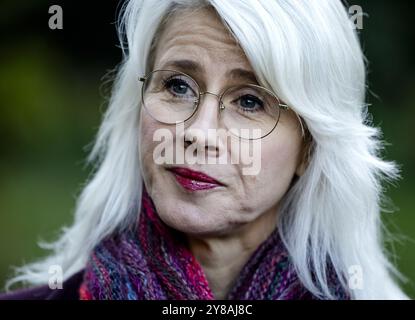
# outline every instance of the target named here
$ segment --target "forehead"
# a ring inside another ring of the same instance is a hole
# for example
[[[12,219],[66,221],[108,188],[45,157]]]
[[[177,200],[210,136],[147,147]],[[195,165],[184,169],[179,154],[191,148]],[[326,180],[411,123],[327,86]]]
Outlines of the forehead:
[[[155,69],[159,68],[174,67],[181,71],[188,72],[191,67],[194,71],[203,71],[207,72],[234,69],[244,70],[248,72],[236,72],[236,74],[248,76],[250,72],[252,82],[255,78],[253,70],[244,52],[224,25],[215,11],[211,8],[202,8],[204,9],[179,11],[172,16],[166,24],[157,44],[154,63]],[[187,63],[174,63],[178,61],[187,61]],[[189,67],[186,71],[180,67]],[[199,70],[194,68],[199,66]]]

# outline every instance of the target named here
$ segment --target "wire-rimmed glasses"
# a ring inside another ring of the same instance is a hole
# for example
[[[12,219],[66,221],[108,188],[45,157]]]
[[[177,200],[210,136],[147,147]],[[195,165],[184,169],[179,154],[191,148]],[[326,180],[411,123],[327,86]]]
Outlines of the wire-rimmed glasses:
[[[142,104],[151,117],[159,122],[170,125],[188,121],[197,111],[202,97],[208,93],[219,98],[219,112],[222,123],[230,133],[242,139],[254,140],[263,138],[271,133],[278,124],[281,109],[286,110],[290,108],[281,102],[273,92],[261,86],[253,84],[236,85],[228,87],[219,95],[207,91],[201,92],[199,84],[191,76],[179,71],[164,69],[152,71],[139,79],[142,83]]]

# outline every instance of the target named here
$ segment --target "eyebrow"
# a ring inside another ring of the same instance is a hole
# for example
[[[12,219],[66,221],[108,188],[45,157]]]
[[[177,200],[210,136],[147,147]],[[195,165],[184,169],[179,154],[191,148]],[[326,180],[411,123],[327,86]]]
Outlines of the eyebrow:
[[[181,69],[178,71],[182,71],[186,73],[199,72],[204,71],[202,65],[195,61],[186,59],[180,60],[174,60],[168,61],[163,65],[162,69],[171,67],[177,69]],[[250,81],[250,83],[258,84],[258,81],[254,73],[248,70],[240,68],[236,68],[228,71],[226,75],[232,79],[244,79]]]

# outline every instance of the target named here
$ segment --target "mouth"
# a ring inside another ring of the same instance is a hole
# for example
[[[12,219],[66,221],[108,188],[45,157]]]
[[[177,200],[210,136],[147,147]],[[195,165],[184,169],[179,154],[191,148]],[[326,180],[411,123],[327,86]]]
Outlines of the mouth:
[[[185,189],[191,191],[196,191],[212,189],[225,186],[225,185],[214,178],[207,175],[201,172],[182,167],[172,167],[166,169],[171,172],[174,176],[177,182]]]

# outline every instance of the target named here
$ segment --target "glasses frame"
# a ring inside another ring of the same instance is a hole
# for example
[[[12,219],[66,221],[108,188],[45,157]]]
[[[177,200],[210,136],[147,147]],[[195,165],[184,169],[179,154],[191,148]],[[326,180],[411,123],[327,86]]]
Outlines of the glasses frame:
[[[155,120],[159,122],[167,125],[171,125],[179,123],[183,123],[187,121],[192,118],[199,108],[201,99],[203,95],[210,94],[216,96],[219,100],[219,113],[227,107],[223,103],[222,99],[230,90],[241,86],[242,85],[233,85],[226,88],[219,94],[217,94],[207,91],[202,92],[200,87],[198,83],[194,78],[187,74],[183,72],[171,69],[157,69],[152,71],[151,71],[145,75],[138,78],[139,81],[142,82],[141,95],[142,104],[147,111],[150,116]],[[160,71],[173,72],[185,76],[189,78],[196,84],[198,92],[198,96],[194,102],[196,106],[192,114],[184,120],[173,123],[169,123],[161,121],[155,118],[147,108],[144,102],[144,97],[146,81],[152,74]],[[281,102],[277,95],[270,90],[262,86],[254,84],[246,84],[242,86],[252,87],[257,88],[264,90],[278,101],[277,107],[286,110],[292,109],[286,104]],[[271,130],[266,134],[258,138],[244,138],[238,135],[233,134],[230,130],[228,130],[232,135],[240,139],[247,140],[258,140],[264,138],[273,132],[277,125],[279,121],[281,113],[279,111],[277,121]]]

